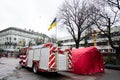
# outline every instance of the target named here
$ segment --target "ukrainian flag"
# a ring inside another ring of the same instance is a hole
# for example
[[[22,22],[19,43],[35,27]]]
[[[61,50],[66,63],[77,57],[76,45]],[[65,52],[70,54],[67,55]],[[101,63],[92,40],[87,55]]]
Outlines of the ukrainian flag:
[[[56,17],[51,24],[48,29],[48,31],[54,27],[56,26]]]

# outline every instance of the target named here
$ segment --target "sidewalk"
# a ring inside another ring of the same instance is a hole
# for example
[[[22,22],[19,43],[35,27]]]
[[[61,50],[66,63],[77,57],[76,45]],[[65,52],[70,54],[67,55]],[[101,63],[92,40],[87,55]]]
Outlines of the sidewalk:
[[[110,69],[120,70],[120,65],[107,64],[105,64],[105,68]]]

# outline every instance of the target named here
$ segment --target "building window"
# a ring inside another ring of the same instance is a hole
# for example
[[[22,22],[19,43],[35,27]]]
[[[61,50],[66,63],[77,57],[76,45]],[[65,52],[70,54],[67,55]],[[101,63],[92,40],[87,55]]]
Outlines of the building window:
[[[16,49],[16,46],[14,46],[14,49]]]
[[[11,37],[9,37],[10,42],[11,41]]]
[[[13,39],[16,40],[16,38]]]
[[[6,37],[6,40],[8,40],[8,37]]]

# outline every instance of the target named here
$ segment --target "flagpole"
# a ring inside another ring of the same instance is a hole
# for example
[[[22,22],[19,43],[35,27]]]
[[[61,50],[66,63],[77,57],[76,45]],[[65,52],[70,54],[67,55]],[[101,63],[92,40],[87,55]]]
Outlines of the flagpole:
[[[55,32],[56,44],[57,42],[57,24],[55,28]]]
[[[56,45],[56,56],[55,54],[56,58],[56,68],[59,69],[58,66],[58,50],[57,37],[57,27],[56,18],[55,18],[48,29],[48,31],[54,27],[55,25],[56,29],[55,27],[55,33]]]
[[[56,65],[57,71],[59,69],[58,62],[59,58],[58,57],[58,50],[57,37],[57,25],[56,23],[55,32],[56,44],[56,51],[57,49],[56,56]]]

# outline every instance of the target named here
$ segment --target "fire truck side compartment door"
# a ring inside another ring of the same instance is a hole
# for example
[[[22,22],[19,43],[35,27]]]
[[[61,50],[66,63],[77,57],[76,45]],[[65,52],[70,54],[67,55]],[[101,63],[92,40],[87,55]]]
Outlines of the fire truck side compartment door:
[[[48,70],[49,68],[48,69],[49,58],[50,48],[42,48],[41,51],[40,61],[39,68],[44,70]]]
[[[66,61],[67,56],[62,54],[58,54],[58,60],[57,67],[58,65],[57,69],[63,71],[67,71],[68,70],[67,65],[67,59]]]
[[[34,60],[39,61],[40,57],[40,53],[41,49],[37,48],[39,49],[34,49]]]
[[[27,65],[28,67],[32,67],[33,61],[33,50],[29,50],[28,53],[28,60]]]

